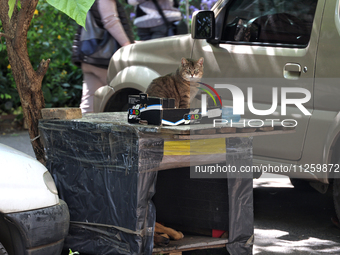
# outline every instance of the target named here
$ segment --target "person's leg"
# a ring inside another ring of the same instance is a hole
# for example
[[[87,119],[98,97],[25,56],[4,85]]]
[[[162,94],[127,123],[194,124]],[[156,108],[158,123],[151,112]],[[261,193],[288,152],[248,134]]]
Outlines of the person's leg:
[[[139,37],[139,39],[143,41],[146,40],[150,40],[151,38],[151,33],[149,28],[137,28],[137,33]]]
[[[82,111],[82,113],[89,113],[93,112],[93,103],[95,91],[106,84],[107,69],[105,69],[99,68],[95,66],[82,63],[83,79],[83,86],[82,97],[80,107]]]
[[[168,29],[166,25],[164,24],[162,25],[150,28],[151,34],[151,39],[153,39],[160,38],[168,36]]]

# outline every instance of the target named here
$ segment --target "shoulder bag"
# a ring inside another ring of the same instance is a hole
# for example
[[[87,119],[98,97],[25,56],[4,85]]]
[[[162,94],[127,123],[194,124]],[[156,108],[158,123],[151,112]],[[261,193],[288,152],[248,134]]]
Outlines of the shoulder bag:
[[[91,11],[88,11],[86,19],[86,30],[82,27],[79,44],[79,53],[80,61],[97,66],[108,67],[110,59],[115,52],[121,47],[112,35],[105,29],[98,26],[95,20]]]

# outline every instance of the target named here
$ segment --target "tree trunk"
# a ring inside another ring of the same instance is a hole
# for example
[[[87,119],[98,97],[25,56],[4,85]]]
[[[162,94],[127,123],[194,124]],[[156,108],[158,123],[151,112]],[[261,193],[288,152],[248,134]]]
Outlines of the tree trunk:
[[[38,0],[21,0],[21,9],[19,10],[15,7],[11,19],[9,19],[8,12],[8,0],[0,0],[0,18],[5,33],[0,33],[0,37],[5,37],[9,62],[11,66],[12,71],[20,98],[25,119],[29,129],[29,133],[31,141],[36,157],[41,163],[45,164],[44,148],[39,137],[38,120],[41,119],[41,110],[45,105],[44,99],[41,87],[43,78],[48,68],[50,60],[46,61],[42,60],[37,70],[34,70],[29,59],[27,48],[27,32],[36,7],[38,3]]]

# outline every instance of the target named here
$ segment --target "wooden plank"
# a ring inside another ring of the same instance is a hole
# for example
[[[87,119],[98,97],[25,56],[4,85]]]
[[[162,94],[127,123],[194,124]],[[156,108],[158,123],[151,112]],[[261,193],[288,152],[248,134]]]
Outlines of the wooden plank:
[[[203,129],[201,125],[192,125],[189,127],[176,127],[180,129],[176,129],[175,127],[170,128],[172,129],[161,128],[161,132],[163,133],[170,134],[174,135],[175,140],[178,136],[183,135],[212,135],[216,133],[217,134],[235,134],[235,136],[241,136],[235,133],[246,133],[267,132],[271,132],[275,130],[279,131],[286,131],[295,130],[295,127],[269,126],[264,126],[256,128],[257,127],[228,127],[230,126],[222,127],[214,127],[210,126]]]
[[[200,228],[199,226],[193,227],[195,226],[184,226],[180,224],[172,223],[167,223],[167,226],[171,228],[175,229],[184,233],[187,233],[193,236],[195,235],[200,236],[211,237],[213,232],[212,229],[204,228]]]
[[[199,130],[203,130],[201,132],[206,131],[206,132],[210,132],[210,130],[216,130],[216,128],[211,124],[191,124],[187,125],[169,126],[162,126],[161,125],[160,130],[162,133],[181,134],[192,134]]]
[[[236,132],[239,133],[250,133],[255,132],[257,128],[247,127],[243,127],[245,128],[236,128]]]
[[[193,134],[200,135],[207,135],[216,134],[216,129],[208,129],[202,130],[203,129],[199,130],[195,130],[194,129]]]
[[[171,240],[168,246],[164,247],[154,247],[153,252],[153,254],[160,254],[158,253],[164,254],[187,251],[192,250],[204,249],[221,248],[225,247],[228,242],[228,239],[219,238],[215,238],[202,236],[185,236],[183,239],[175,241]]]
[[[238,137],[247,137],[269,135],[286,134],[290,134],[295,132],[295,130],[273,130],[275,131],[261,132],[239,133],[222,134],[206,135],[174,135],[174,139],[184,139],[188,140],[192,139],[210,139],[219,138]]]
[[[77,119],[82,118],[82,113],[80,108],[43,108],[42,110],[41,108],[42,118],[45,119]]]
[[[226,154],[214,154],[216,155],[209,154],[211,155],[183,155],[167,156],[163,156],[162,162],[160,163],[158,167],[153,168],[146,170],[140,172],[142,173],[156,171],[172,169],[173,168],[178,168],[194,166],[201,164],[201,165],[208,164],[214,164],[218,163],[225,162],[226,158]]]
[[[226,134],[227,133],[236,133],[236,128],[234,127],[223,127],[216,129],[217,132],[216,133]]]
[[[190,127],[186,126],[181,126],[183,127],[178,128],[178,126],[173,127],[161,126],[160,125],[160,129],[159,129],[161,133],[166,134],[188,134],[188,136],[191,132],[191,131]]]
[[[89,121],[90,120],[94,119],[98,121],[109,122],[119,122],[119,125],[135,126],[140,132],[143,132],[143,136],[147,136],[147,134],[154,136],[156,135],[160,137],[163,137],[168,140],[173,138],[178,139],[178,137],[186,137],[192,135],[213,135],[211,130],[215,130],[216,134],[223,134],[234,133],[236,137],[244,137],[243,133],[252,133],[246,136],[254,136],[253,133],[266,133],[270,130],[270,134],[276,134],[271,131],[274,125],[274,130],[290,131],[295,129],[293,121],[292,123],[292,127],[282,127],[282,123],[277,121],[263,121],[259,120],[259,122],[262,126],[257,128],[255,127],[250,127],[248,124],[249,120],[245,119],[241,119],[238,123],[234,123],[233,126],[229,124],[213,126],[213,124],[198,124],[171,126],[163,126],[147,125],[131,124],[127,123],[126,117],[127,113],[123,112],[119,112],[117,113],[110,113],[90,114],[84,115],[83,120],[86,121],[89,117]],[[205,139],[202,137],[198,137],[195,139]],[[285,122],[286,126],[290,123]],[[184,139],[190,139],[189,137]],[[251,123],[254,125],[254,122]]]
[[[216,138],[239,137],[246,137],[262,135],[281,134],[292,132],[295,130],[295,126],[289,127],[282,127],[281,122],[269,121],[263,121],[263,126],[261,127],[255,128],[247,126],[247,120],[240,121],[238,126],[235,124],[232,128],[229,124],[225,125],[218,125],[214,128],[212,124],[197,124],[191,125],[169,126],[142,125],[136,124],[131,124],[127,123],[126,114],[125,112],[120,112],[116,113],[107,113],[85,114],[81,121],[90,122],[104,122],[113,123],[117,122],[117,125],[122,126],[134,127],[139,132],[142,137],[161,137],[166,140],[185,139],[205,139]],[[209,130],[215,130],[216,134],[208,134],[215,131],[207,131]],[[203,131],[199,131],[200,134],[195,133],[198,129]],[[282,133],[272,133],[279,130]],[[245,123],[247,127],[240,126]],[[274,126],[274,130],[270,131],[272,126]],[[289,123],[285,122],[287,126]]]
[[[274,129],[274,127],[270,126],[263,126],[265,127],[261,127],[256,130],[260,131],[267,132],[269,131],[273,131]]]
[[[277,130],[287,131],[288,130],[293,130],[296,128],[294,127],[287,127],[279,126],[275,126],[274,129]]]

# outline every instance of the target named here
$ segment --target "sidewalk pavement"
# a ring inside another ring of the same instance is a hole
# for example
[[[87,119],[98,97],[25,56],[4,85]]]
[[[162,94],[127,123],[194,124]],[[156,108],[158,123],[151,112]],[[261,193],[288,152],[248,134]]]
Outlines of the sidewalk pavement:
[[[18,132],[7,134],[0,134],[0,143],[4,144],[23,152],[35,158],[36,158],[31,144],[30,145],[30,140],[29,136],[28,131],[18,131]]]

